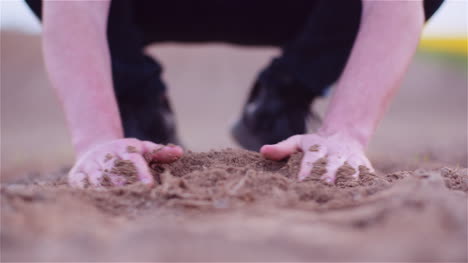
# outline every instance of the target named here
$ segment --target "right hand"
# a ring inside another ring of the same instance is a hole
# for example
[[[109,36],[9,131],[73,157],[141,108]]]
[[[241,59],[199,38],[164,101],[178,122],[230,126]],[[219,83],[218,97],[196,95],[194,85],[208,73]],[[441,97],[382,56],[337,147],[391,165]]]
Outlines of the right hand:
[[[371,172],[375,172],[369,160],[366,156],[364,150],[364,146],[356,139],[346,133],[324,134],[319,132],[315,134],[296,135],[274,145],[266,145],[261,148],[261,152],[264,157],[273,160],[280,160],[298,151],[302,151],[304,154],[299,174],[298,175],[298,180],[302,181],[310,175],[316,161],[322,158],[327,158],[326,171],[321,179],[329,183],[334,183],[339,169],[346,164],[353,168],[354,172],[352,175],[355,178],[359,178],[360,167],[365,167]]]
[[[96,145],[80,156],[68,175],[68,182],[72,187],[83,188],[87,187],[102,188],[108,186],[122,186],[137,181],[150,186],[154,185],[154,179],[147,162],[152,161],[163,163],[173,162],[182,156],[183,152],[181,147],[173,145],[166,146],[131,138],[126,138],[111,141]],[[126,165],[128,171],[119,170],[118,163]]]

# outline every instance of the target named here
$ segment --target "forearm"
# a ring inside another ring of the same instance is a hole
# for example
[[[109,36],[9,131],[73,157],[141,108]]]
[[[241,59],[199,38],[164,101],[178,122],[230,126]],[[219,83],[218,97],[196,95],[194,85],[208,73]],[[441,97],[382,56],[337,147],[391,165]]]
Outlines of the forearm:
[[[367,145],[377,125],[407,70],[417,46],[422,28],[424,18],[423,9],[421,1],[364,1],[360,30],[346,67],[338,83],[325,117],[323,126],[318,132],[324,134],[333,134],[339,132],[344,132],[358,140],[363,146]]]
[[[78,156],[97,143],[123,137],[122,127],[113,89],[111,73],[110,59],[106,37],[106,25],[109,1],[44,1],[44,22],[43,45],[46,64],[51,82],[61,100],[76,152]]]

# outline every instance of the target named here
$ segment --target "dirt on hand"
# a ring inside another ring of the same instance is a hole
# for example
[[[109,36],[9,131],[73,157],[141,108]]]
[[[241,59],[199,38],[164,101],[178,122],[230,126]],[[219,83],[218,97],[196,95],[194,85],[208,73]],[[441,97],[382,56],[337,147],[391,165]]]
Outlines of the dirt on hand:
[[[66,185],[63,173],[52,176],[35,176],[1,186],[2,231],[1,236],[2,260],[84,261],[89,260],[114,261],[173,261],[177,260],[202,261],[402,261],[466,261],[467,229],[466,207],[468,187],[468,174],[466,169],[451,169],[423,170],[385,174],[373,174],[361,166],[359,179],[353,179],[354,169],[346,165],[339,169],[335,185],[324,182],[319,178],[325,171],[326,160],[317,160],[308,180],[299,183],[297,176],[302,155],[296,154],[282,162],[264,160],[259,153],[229,149],[204,153],[189,152],[172,164],[150,164],[158,183],[153,189],[137,183],[102,191],[72,189]],[[129,176],[135,174],[131,163],[116,160],[114,172]]]
[[[125,184],[132,184],[138,181],[137,172],[137,170],[133,162],[129,160],[116,159],[114,162],[113,167],[110,171],[113,174],[119,175],[124,177],[126,182]]]

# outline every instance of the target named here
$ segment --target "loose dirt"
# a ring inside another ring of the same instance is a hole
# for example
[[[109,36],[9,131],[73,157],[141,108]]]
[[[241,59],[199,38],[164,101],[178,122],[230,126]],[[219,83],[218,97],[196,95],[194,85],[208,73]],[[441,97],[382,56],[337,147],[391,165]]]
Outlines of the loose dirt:
[[[1,245],[3,261],[213,261],[435,261],[467,261],[467,208],[468,174],[467,169],[448,168],[399,172],[387,174],[373,174],[360,168],[360,180],[353,179],[354,168],[343,166],[338,173],[336,184],[325,183],[319,179],[324,170],[324,160],[319,160],[308,180],[299,183],[296,178],[302,154],[296,154],[287,160],[279,162],[265,160],[258,153],[228,149],[203,153],[188,152],[179,160],[171,164],[151,164],[158,183],[152,188],[137,184],[102,191],[71,189],[66,183],[64,172],[53,175],[33,175],[1,186]],[[128,164],[118,163],[120,171],[134,172]]]
[[[126,184],[130,184],[134,183],[138,180],[137,175],[137,170],[135,166],[132,161],[126,160],[116,159],[114,162],[113,167],[110,171],[110,173],[120,175],[124,177],[125,179]]]

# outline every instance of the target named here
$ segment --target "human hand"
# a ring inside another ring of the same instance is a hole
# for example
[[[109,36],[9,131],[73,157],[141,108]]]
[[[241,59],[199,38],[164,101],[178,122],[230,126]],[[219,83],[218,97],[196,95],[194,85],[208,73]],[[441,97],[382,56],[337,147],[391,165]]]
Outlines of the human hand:
[[[273,160],[281,160],[298,151],[304,152],[298,179],[302,181],[309,176],[316,161],[322,158],[327,158],[326,173],[320,178],[330,183],[335,182],[337,170],[346,163],[354,169],[353,177],[359,178],[359,167],[363,166],[369,169],[370,172],[375,172],[371,164],[364,152],[364,147],[356,140],[350,136],[340,133],[336,133],[331,135],[311,134],[293,136],[283,141],[273,145],[264,145],[260,151],[265,158]]]
[[[77,162],[70,171],[68,175],[68,182],[72,187],[83,188],[90,186],[96,188],[101,188],[111,186],[120,186],[133,183],[138,181],[142,183],[150,186],[154,184],[154,179],[147,164],[151,161],[163,163],[173,162],[182,156],[183,152],[181,147],[173,145],[163,146],[147,141],[142,141],[131,138],[126,138],[111,141],[94,146],[79,157]]]

